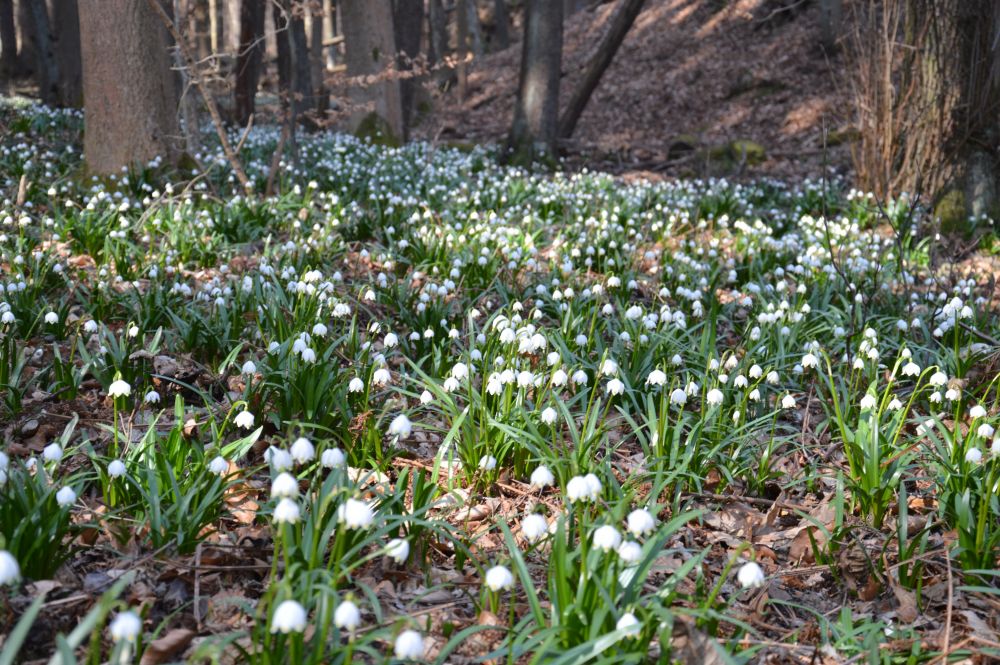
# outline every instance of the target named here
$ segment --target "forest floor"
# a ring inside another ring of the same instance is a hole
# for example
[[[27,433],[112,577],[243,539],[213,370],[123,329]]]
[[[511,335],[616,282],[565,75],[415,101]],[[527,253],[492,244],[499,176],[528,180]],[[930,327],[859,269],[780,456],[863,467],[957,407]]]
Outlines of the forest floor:
[[[770,176],[797,180],[820,177],[828,166],[842,175],[850,168],[850,83],[840,74],[846,57],[842,49],[832,55],[821,48],[818,2],[778,3],[771,0],[648,0],[585,110],[572,139],[565,144],[570,162],[618,172],[636,170],[682,176],[723,175]],[[506,50],[476,58],[470,65],[468,97],[461,101],[455,88],[434,91],[433,107],[415,130],[416,137],[458,142],[501,142],[508,131],[516,94],[521,46],[519,41]],[[577,84],[584,64],[597,44],[618,4],[607,3],[573,13],[566,21],[563,55],[562,100]],[[756,144],[742,156],[738,141]]]

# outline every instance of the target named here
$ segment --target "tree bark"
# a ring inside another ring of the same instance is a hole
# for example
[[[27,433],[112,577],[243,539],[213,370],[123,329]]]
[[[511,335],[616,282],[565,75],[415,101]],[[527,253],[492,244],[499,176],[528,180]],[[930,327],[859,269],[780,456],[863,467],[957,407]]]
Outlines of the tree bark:
[[[459,101],[464,102],[467,97],[468,89],[468,70],[467,61],[469,53],[469,16],[467,0],[457,0],[455,8],[456,12],[456,48],[457,64],[456,68],[457,82],[457,92]]]
[[[224,0],[209,0],[209,14],[211,45],[211,50],[213,54],[220,54],[225,48],[225,13]]]
[[[264,36],[265,0],[242,0],[240,8],[240,37],[236,63],[236,78],[234,90],[236,121],[245,127],[255,110],[255,98],[260,76],[264,49]]]
[[[562,2],[555,0],[527,0],[518,92],[510,135],[508,141],[508,156],[516,163],[530,163],[538,157],[554,157],[556,148],[563,25]]]
[[[59,73],[53,46],[52,31],[45,0],[33,0],[28,3],[30,15],[29,37],[34,43],[33,51],[37,59],[34,69],[35,77],[43,102],[50,105],[56,105],[59,101],[58,89]]]
[[[314,94],[314,109],[321,114],[325,113],[329,106],[328,101],[328,94],[325,84],[325,78],[326,66],[323,45],[324,15],[321,2],[309,15],[308,27],[309,31],[309,67],[311,82],[311,87]]]
[[[641,10],[645,0],[622,0],[611,20],[609,28],[586,65],[583,77],[573,93],[559,121],[559,138],[570,138],[591,96]]]
[[[420,56],[421,36],[424,15],[423,6],[423,0],[395,0],[393,21],[396,44],[399,51],[398,66],[401,71],[407,72],[412,71],[414,61]],[[400,85],[400,92],[404,131],[408,130],[413,117],[414,95],[417,86],[414,78],[401,78]]]
[[[143,165],[159,155],[171,162],[176,154],[175,146],[179,131],[176,114],[177,105],[168,49],[168,36],[160,20],[146,3],[135,0],[103,0],[99,3],[88,0],[79,4],[85,118],[84,151],[86,164],[89,172],[101,174],[119,173],[124,166]]]
[[[9,79],[16,75],[18,68],[17,39],[16,24],[14,16],[14,0],[0,0],[0,78]]]
[[[429,60],[432,65],[444,60],[448,53],[447,18],[441,0],[428,0],[428,23],[429,45]]]
[[[19,68],[16,75],[22,77],[35,76],[37,67],[37,60],[36,45],[33,37],[34,27],[34,19],[30,4],[36,0],[15,0],[18,53],[17,63]]]
[[[402,141],[404,129],[399,81],[393,70],[396,52],[392,12],[389,2],[364,0],[342,0],[340,4],[345,38],[347,74],[355,80],[350,92],[350,100],[355,109],[351,115],[351,130],[369,135],[380,135],[381,140],[391,143]]]
[[[83,103],[82,74],[80,56],[80,35],[78,5],[77,0],[51,0],[51,13],[53,28],[54,51],[58,73],[58,102],[61,106],[79,108]]]
[[[821,42],[823,46],[827,51],[832,53],[837,47],[837,41],[840,35],[842,19],[842,0],[820,0],[820,14]]]
[[[509,15],[505,0],[494,0],[494,34],[495,48],[492,50],[504,50],[510,46],[510,38]]]

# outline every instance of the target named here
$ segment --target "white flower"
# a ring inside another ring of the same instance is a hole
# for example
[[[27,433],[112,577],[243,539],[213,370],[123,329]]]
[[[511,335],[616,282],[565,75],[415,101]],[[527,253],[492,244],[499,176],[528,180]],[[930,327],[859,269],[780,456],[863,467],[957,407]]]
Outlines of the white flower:
[[[59,506],[64,507],[72,505],[75,501],[77,497],[76,493],[72,488],[67,486],[60,489],[56,494],[56,499]]]
[[[114,642],[124,642],[134,643],[141,633],[142,627],[142,622],[138,615],[131,611],[124,611],[117,615],[110,625],[109,631]]]
[[[862,411],[869,410],[873,409],[876,405],[876,399],[872,394],[867,394],[860,400],[860,407]]]
[[[936,371],[931,377],[929,381],[930,385],[938,387],[943,386],[947,383],[947,375],[940,371]]]
[[[551,407],[547,407],[542,411],[541,415],[541,419],[543,423],[550,425],[556,422],[557,418],[557,413],[555,409]]]
[[[294,461],[299,464],[304,464],[312,461],[315,457],[315,449],[312,443],[307,439],[303,437],[299,437],[290,448],[290,453]]]
[[[408,557],[410,551],[410,547],[407,540],[396,538],[389,541],[385,549],[385,555],[396,563],[401,564],[405,562]]]
[[[469,370],[468,366],[463,363],[459,362],[454,365],[451,371],[452,377],[459,381],[463,380],[469,376]]]
[[[902,408],[902,402],[898,398],[894,396],[887,406],[888,410],[894,411],[898,410]]]
[[[307,347],[301,351],[301,358],[304,362],[312,364],[316,362],[317,356],[315,351],[311,348]]]
[[[986,409],[980,405],[976,405],[971,408],[969,412],[970,418],[975,419],[984,417],[987,413]]]
[[[562,387],[560,386],[565,386],[568,380],[568,376],[563,369],[557,369],[553,374],[551,379],[552,385]]]
[[[620,395],[624,392],[625,388],[625,384],[619,379],[616,378],[609,381],[606,387],[606,393],[613,395]]]
[[[642,629],[642,626],[638,619],[630,612],[626,612],[616,623],[616,629],[624,632],[627,637],[634,637],[640,634]]]
[[[371,526],[374,520],[374,514],[370,506],[364,502],[355,499],[349,498],[338,509],[338,521],[344,524],[349,529],[365,529]]]
[[[981,437],[985,438],[989,438],[993,436],[995,430],[993,426],[987,423],[982,423],[977,429],[977,434]]]
[[[255,374],[256,370],[256,366],[254,362],[248,360],[243,364],[241,369],[241,373],[247,375],[251,375]]]
[[[683,407],[686,403],[687,399],[687,395],[685,391],[680,388],[676,388],[671,392],[670,397],[670,403],[674,405]]]
[[[45,447],[42,454],[43,460],[47,462],[59,462],[63,456],[63,450],[58,443],[52,443]]]
[[[715,406],[720,405],[723,401],[723,393],[718,389],[713,389],[708,391],[707,397],[707,401],[709,405]]]
[[[302,605],[293,600],[286,600],[279,604],[272,617],[270,632],[275,633],[289,634],[294,632],[300,633],[305,630],[307,622],[307,615],[305,610]]]
[[[343,467],[346,462],[346,458],[342,450],[335,447],[324,451],[321,456],[321,463],[324,468],[336,468]]]
[[[422,405],[430,404],[433,400],[433,396],[430,391],[425,389],[420,396],[420,401]]]
[[[161,399],[159,393],[155,390],[149,390],[144,396],[144,402],[148,404],[152,404],[159,403]]]
[[[298,482],[294,476],[286,472],[282,472],[272,481],[271,490],[271,498],[296,498],[299,494],[299,489]]]
[[[387,368],[379,368],[373,373],[372,384],[377,387],[384,386],[391,382],[391,374]]]
[[[254,418],[253,414],[246,410],[243,410],[235,417],[234,422],[236,426],[245,429],[251,429],[254,425]]]
[[[20,576],[20,571],[18,563],[12,554],[5,550],[0,550],[0,586],[7,585],[12,585]]]
[[[737,574],[737,578],[742,588],[757,588],[763,586],[765,582],[765,574],[761,567],[756,562],[747,562],[741,566]]]
[[[116,459],[109,463],[107,467],[107,472],[109,476],[115,478],[123,476],[126,472],[126,465],[121,461]]]
[[[600,373],[606,376],[611,376],[616,375],[618,371],[618,365],[614,360],[610,359],[605,359],[600,369]]]
[[[633,536],[638,537],[644,536],[653,531],[656,527],[656,521],[654,516],[645,508],[639,508],[631,512],[627,518],[627,529]]]
[[[541,514],[533,513],[526,516],[521,523],[521,530],[526,540],[530,543],[534,543],[538,541],[546,535],[548,531],[548,523]]]
[[[337,628],[351,632],[355,631],[360,626],[361,620],[361,615],[358,607],[351,600],[344,600],[337,607],[334,614],[334,623]]]
[[[390,332],[385,335],[383,342],[384,347],[388,348],[392,348],[398,344],[398,338],[395,334]]]
[[[394,435],[401,439],[405,439],[409,437],[412,431],[412,423],[405,414],[400,414],[391,421],[388,431],[390,435]]]
[[[131,391],[131,386],[123,380],[120,379],[113,381],[108,390],[108,395],[114,398],[128,396]]]
[[[327,327],[322,323],[316,323],[312,329],[312,335],[319,337],[322,337],[326,335],[328,331]]]
[[[574,384],[583,385],[587,385],[588,381],[588,376],[585,371],[581,370],[576,371],[572,374],[571,379]]]
[[[966,452],[965,457],[965,461],[969,463],[976,464],[980,463],[982,461],[983,455],[982,451],[979,448],[973,447]]]
[[[796,407],[796,402],[794,397],[790,394],[786,394],[782,399],[781,403],[781,407],[785,409],[790,409]]]
[[[59,320],[58,314],[54,312],[49,312],[45,314],[44,319],[45,323],[51,325],[57,324]]]
[[[648,376],[646,380],[646,385],[662,386],[666,383],[667,377],[663,371],[655,368]]]
[[[363,391],[364,387],[364,382],[359,377],[355,377],[351,379],[348,385],[348,391],[351,393],[355,393]]]
[[[587,485],[588,491],[592,500],[599,498],[603,488],[601,483],[597,476],[592,473],[588,473],[584,478]]]
[[[903,376],[918,376],[920,372],[920,367],[915,363],[911,361],[904,365],[901,371]]]
[[[624,541],[618,548],[617,553],[624,563],[631,565],[638,563],[641,558],[642,553],[642,549],[640,544],[634,541],[628,540],[630,541]]]
[[[599,549],[607,552],[618,548],[622,540],[621,534],[612,525],[603,525],[595,530],[592,539],[593,545]]]
[[[287,451],[270,445],[264,454],[264,460],[270,464],[275,471],[282,471],[291,469],[293,465],[293,461],[291,456]]]
[[[547,466],[541,465],[533,471],[530,477],[530,484],[533,488],[542,489],[554,483],[554,476]]]
[[[298,504],[293,500],[289,498],[282,498],[278,503],[273,512],[273,518],[276,523],[281,524],[287,523],[292,524],[297,523],[300,518],[300,509]]]
[[[495,469],[497,465],[497,460],[494,456],[490,455],[483,455],[479,461],[478,465],[481,470],[489,471]]]
[[[397,636],[394,645],[394,654],[396,658],[403,660],[416,660],[422,658],[424,654],[424,640],[419,632],[412,630],[405,630]]]
[[[226,474],[229,468],[229,463],[223,456],[217,456],[212,459],[208,466],[209,471],[212,473],[220,476]]]
[[[566,489],[567,497],[571,504],[579,501],[591,500],[591,494],[586,479],[581,476],[576,476],[569,480]]]
[[[818,363],[818,359],[814,354],[810,353],[806,353],[802,358],[801,363],[802,367],[807,369],[817,367]]]
[[[485,584],[491,591],[496,592],[510,589],[513,585],[514,580],[511,571],[502,565],[498,565],[491,568],[486,572],[485,579]]]

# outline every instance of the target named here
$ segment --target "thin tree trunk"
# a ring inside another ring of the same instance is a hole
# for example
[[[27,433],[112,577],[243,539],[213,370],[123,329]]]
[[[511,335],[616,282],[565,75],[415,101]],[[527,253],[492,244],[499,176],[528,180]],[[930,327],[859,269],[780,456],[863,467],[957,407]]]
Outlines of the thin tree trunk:
[[[289,107],[291,100],[291,75],[290,42],[289,16],[283,7],[284,0],[271,4],[277,53],[276,61],[278,73],[279,91],[283,109]]]
[[[0,78],[13,78],[18,70],[17,38],[16,25],[14,15],[14,0],[0,0]]]
[[[510,135],[508,141],[509,158],[516,163],[529,163],[539,156],[551,157],[555,155],[558,124],[558,107],[563,27],[562,2],[555,0],[527,0],[518,93]]]
[[[225,48],[225,11],[224,0],[209,0],[209,10],[210,38],[211,50],[213,54],[220,54]]]
[[[45,0],[33,0],[29,3],[31,18],[31,37],[34,42],[34,50],[37,60],[35,68],[35,77],[39,87],[41,99],[47,104],[56,105],[59,101],[58,87],[59,79],[59,72],[53,46],[52,31]]]
[[[181,53],[180,45],[175,43],[172,53],[173,68],[180,75],[180,107],[184,123],[183,130],[185,145],[185,150],[188,156],[193,157],[200,152],[200,143],[198,114],[195,99],[193,94],[191,77],[193,73],[188,71]],[[174,16],[180,16],[179,0],[173,0],[172,7]]]
[[[467,27],[471,52],[475,55],[481,55],[484,51],[483,44],[482,27],[479,19],[478,0],[461,0],[465,6],[467,18]]]
[[[510,38],[509,15],[505,0],[494,0],[494,34],[495,46],[494,50],[504,50],[510,46]]]
[[[292,108],[295,121],[300,122],[307,110],[314,107],[316,101],[314,97],[310,67],[309,50],[305,30],[304,19],[299,6],[293,13],[291,0],[283,0],[287,9],[291,14],[289,38],[289,50],[291,77],[292,101]]]
[[[309,65],[312,89],[314,94],[314,108],[321,115],[326,112],[329,106],[328,101],[328,95],[325,84],[325,76],[326,66],[323,45],[324,15],[321,3],[317,11],[312,12],[308,15],[309,43]]]
[[[53,29],[54,52],[59,77],[57,87],[59,105],[66,107],[81,107],[83,102],[82,75],[80,57],[80,39],[78,5],[77,0],[52,0],[50,5]]]
[[[237,53],[235,91],[236,122],[245,127],[255,110],[255,98],[260,77],[264,48],[264,38],[265,0],[242,0],[240,8],[240,41]]]
[[[469,16],[467,0],[457,0],[456,4],[457,42],[456,48],[457,64],[456,70],[457,78],[457,90],[459,101],[464,103],[468,93],[468,71],[467,62],[469,51]]]
[[[570,138],[591,96],[641,10],[645,0],[620,0],[620,4],[611,20],[611,24],[602,38],[600,43],[587,63],[583,77],[571,96],[559,121],[559,138]]]
[[[89,172],[103,174],[119,173],[123,166],[144,165],[158,155],[172,161],[175,154],[175,141],[178,134],[174,78],[171,74],[167,34],[161,22],[147,3],[136,0],[103,0],[99,3],[88,0],[79,4],[85,118],[84,153]]]
[[[840,35],[842,19],[842,0],[820,0],[820,12],[821,42],[824,48],[829,52],[833,52],[837,46],[837,41]]]
[[[441,0],[428,0],[428,22],[429,44],[429,60],[431,64],[436,64],[444,60],[448,53],[447,18]]]
[[[423,0],[396,0],[394,8],[394,30],[397,48],[399,51],[398,66],[401,71],[407,72],[412,71],[414,62],[420,55],[421,36],[423,21]],[[417,86],[413,78],[407,77],[400,80],[400,91],[404,130],[408,130],[413,116],[414,94]]]
[[[15,0],[16,16],[16,26],[18,50],[18,77],[36,76],[38,56],[36,50],[36,43],[34,39],[34,20],[31,5],[35,0]]]

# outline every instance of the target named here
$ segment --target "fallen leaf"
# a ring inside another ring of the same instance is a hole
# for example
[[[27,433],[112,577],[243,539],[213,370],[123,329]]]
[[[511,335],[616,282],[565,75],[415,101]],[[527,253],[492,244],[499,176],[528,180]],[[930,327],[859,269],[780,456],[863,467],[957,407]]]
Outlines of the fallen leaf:
[[[189,629],[180,628],[171,630],[162,637],[150,643],[146,649],[140,661],[140,665],[158,665],[169,661],[189,645],[195,636],[195,632]]]

